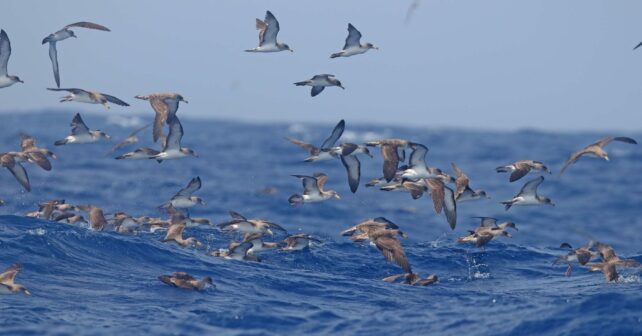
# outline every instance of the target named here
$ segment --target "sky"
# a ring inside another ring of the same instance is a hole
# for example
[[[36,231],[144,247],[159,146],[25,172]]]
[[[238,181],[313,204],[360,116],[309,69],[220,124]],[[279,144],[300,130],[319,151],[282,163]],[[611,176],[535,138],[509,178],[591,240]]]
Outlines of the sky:
[[[0,89],[0,113],[14,113],[46,109],[113,114],[153,113],[147,102],[132,99],[134,95],[167,91],[180,92],[191,102],[179,109],[179,116],[231,119],[255,122],[316,122],[333,123],[342,118],[355,123],[381,123],[398,125],[513,130],[525,128],[559,131],[605,130],[642,130],[642,49],[632,50],[642,39],[642,1],[543,0],[539,1],[489,0],[421,1],[408,22],[404,21],[412,0],[378,1],[327,0],[323,1],[54,1],[4,0],[0,12],[0,27],[8,33],[13,49],[8,73],[20,76],[26,84]],[[91,21],[110,27],[111,32],[74,28],[78,38],[58,42],[61,86],[91,89],[114,95],[132,104],[130,108],[114,107],[108,111],[99,105],[57,102],[61,94],[44,90],[55,85],[44,37],[66,25],[78,21]],[[242,52],[257,45],[258,38],[253,19],[264,17],[266,9],[272,11],[280,23],[279,41],[289,44],[296,52],[257,54]],[[381,49],[348,58],[329,59],[330,54],[343,48],[349,22],[363,33],[362,42],[372,42]],[[320,73],[331,73],[341,80],[346,89],[330,88],[312,99],[308,87],[296,87],[292,84]]]

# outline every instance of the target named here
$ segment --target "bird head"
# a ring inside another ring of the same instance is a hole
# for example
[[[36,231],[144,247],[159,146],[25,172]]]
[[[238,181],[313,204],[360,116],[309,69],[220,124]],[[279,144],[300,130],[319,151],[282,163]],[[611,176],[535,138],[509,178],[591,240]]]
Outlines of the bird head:
[[[379,48],[371,43],[366,43],[366,47],[369,49],[374,49],[379,50]]]
[[[193,150],[189,148],[181,148],[181,152],[183,152],[185,154],[190,155],[195,157],[199,157],[197,153]]]
[[[13,76],[7,76],[15,82],[25,83],[23,82],[25,81],[23,81],[17,76],[11,75]]]

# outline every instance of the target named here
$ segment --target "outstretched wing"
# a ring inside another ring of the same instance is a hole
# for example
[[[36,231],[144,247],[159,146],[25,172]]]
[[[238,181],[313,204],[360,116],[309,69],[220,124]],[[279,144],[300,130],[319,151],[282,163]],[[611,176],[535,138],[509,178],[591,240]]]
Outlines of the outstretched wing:
[[[608,138],[601,139],[595,143],[597,145],[601,147],[603,147],[613,141],[618,141],[631,144],[637,144],[637,143],[634,139],[627,137],[606,137]]]
[[[314,145],[289,137],[285,138],[292,143],[301,147],[307,151],[308,151],[310,155],[313,155],[319,151]]]
[[[320,148],[323,149],[328,149],[334,146],[335,144],[341,136],[345,128],[345,121],[342,119],[335,127],[332,132],[330,136],[323,142]]]
[[[70,125],[71,127],[71,131],[72,135],[76,136],[79,135],[87,134],[89,133],[89,129],[84,122],[80,114],[78,112],[74,117]]]
[[[101,93],[102,96],[108,101],[115,104],[122,106],[130,106],[129,104],[123,101],[118,98],[107,94]]]
[[[360,40],[362,36],[360,32],[350,23],[349,22],[348,29],[348,35],[345,41],[345,44],[343,48],[344,50],[353,47],[359,47],[360,45]]]
[[[15,162],[13,166],[7,166],[7,168],[13,175],[17,180],[25,189],[25,190],[30,191],[30,185],[29,178],[26,171],[22,165],[18,162]]]
[[[537,193],[537,189],[540,184],[544,181],[544,177],[543,176],[539,176],[539,177],[529,181],[522,187],[518,196],[523,195],[534,195]]]
[[[318,186],[317,183],[317,179],[313,177],[309,176],[297,175],[293,175],[293,176],[301,179],[303,184],[304,192],[305,195],[320,195],[320,191]]]
[[[413,150],[410,156],[409,163],[411,168],[415,169],[417,168],[421,169],[426,167],[425,158],[428,151],[427,147],[421,144],[415,143],[411,143],[410,146]]]
[[[277,44],[277,36],[280,29],[278,21],[270,11],[267,11],[265,18],[263,22],[265,23],[266,27],[261,31],[260,36],[260,41],[259,46],[263,46],[265,44]]]
[[[171,121],[169,128],[169,132],[163,151],[172,150],[180,150],[181,146],[181,140],[183,136],[184,132],[183,133],[183,128],[178,118],[176,117]]]
[[[454,230],[456,226],[457,215],[456,214],[456,202],[453,190],[445,185],[444,188],[444,211],[448,222],[452,230]]]
[[[392,237],[386,236],[382,236],[377,238],[374,242],[377,248],[379,249],[386,260],[396,262],[406,273],[411,273],[411,267],[408,261],[402,246],[398,239]]]
[[[56,42],[50,42],[49,45],[49,56],[52,63],[53,72],[55,80],[56,83],[58,88],[60,87],[59,64],[58,66],[57,53]]]
[[[79,27],[104,31],[109,31],[111,30],[106,27],[95,23],[83,21],[79,22],[73,23],[64,27],[65,28]]]
[[[29,135],[23,133],[22,135],[21,133],[21,143],[20,143],[22,152],[32,148],[36,146],[36,144],[34,138]]]
[[[0,76],[7,75],[8,71],[8,63],[11,53],[11,47],[9,38],[5,31],[1,29],[0,34]]]
[[[564,164],[561,170],[560,171],[560,175],[572,164],[576,162],[579,158],[585,154],[590,153],[585,149],[580,150],[571,154],[571,155]]]
[[[451,163],[454,172],[455,172],[456,176],[455,185],[456,183],[455,198],[457,198],[465,191],[469,184],[469,180],[468,176],[463,173],[455,163]]]
[[[174,197],[180,196],[187,197],[191,196],[193,193],[201,188],[201,181],[200,177],[195,177],[189,182],[187,186],[179,191]]]
[[[383,167],[383,171],[384,177],[388,183],[394,178],[396,173],[399,161],[398,151],[396,146],[392,145],[382,144],[381,147],[381,151],[384,162]]]
[[[13,284],[16,276],[21,269],[21,264],[17,263],[15,263],[9,267],[2,273],[0,273],[0,283],[2,283]]]
[[[357,190],[359,185],[360,179],[360,162],[357,157],[353,155],[345,156],[341,155],[341,160],[343,164],[346,169],[348,176],[348,181],[350,189],[354,194]]]

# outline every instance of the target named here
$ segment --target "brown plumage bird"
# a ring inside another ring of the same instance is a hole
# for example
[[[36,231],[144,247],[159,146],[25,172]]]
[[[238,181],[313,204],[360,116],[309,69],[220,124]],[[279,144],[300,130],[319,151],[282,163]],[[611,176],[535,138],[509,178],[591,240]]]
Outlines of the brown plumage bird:
[[[384,177],[388,183],[395,177],[399,163],[405,160],[405,148],[409,146],[409,141],[401,139],[386,139],[382,140],[367,142],[365,146],[376,147],[374,146],[380,147],[382,156],[384,161],[383,170]]]
[[[0,294],[9,294],[14,293],[23,292],[27,295],[31,295],[31,294],[26,287],[20,284],[15,283],[15,278],[18,273],[22,270],[21,264],[15,263],[6,269],[4,272],[0,273]]]
[[[586,155],[590,155],[598,157],[603,159],[609,161],[608,153],[602,148],[607,145],[613,141],[617,141],[632,144],[638,144],[634,139],[627,137],[608,137],[599,140],[596,142],[587,146],[584,148],[570,155],[569,159],[565,162],[560,172],[560,175],[572,164],[576,162],[580,158]]]
[[[399,234],[399,230],[377,229],[368,231],[368,236],[370,241],[375,244],[375,245],[382,254],[386,260],[394,262],[400,266],[406,273],[412,273],[411,267],[408,261],[403,248],[400,242],[395,236]]]
[[[198,290],[202,290],[209,286],[215,286],[212,279],[208,276],[203,277],[202,279],[198,280],[192,276],[187,273],[183,272],[175,272],[170,275],[163,275],[159,276],[159,280],[166,284],[171,286],[185,289]]]
[[[149,101],[151,106],[155,112],[155,118],[153,124],[153,138],[154,142],[163,137],[163,126],[165,123],[170,124],[176,115],[180,102],[188,103],[181,94],[175,93],[154,93],[152,94],[135,96],[135,98]]]

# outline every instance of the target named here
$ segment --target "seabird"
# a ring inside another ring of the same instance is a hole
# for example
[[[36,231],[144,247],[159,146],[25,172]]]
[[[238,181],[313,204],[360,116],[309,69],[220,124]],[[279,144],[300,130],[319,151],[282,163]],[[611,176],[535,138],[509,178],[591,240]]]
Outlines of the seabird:
[[[433,274],[427,277],[422,279],[418,274],[414,273],[403,273],[395,275],[389,276],[383,279],[383,281],[392,283],[404,277],[403,283],[405,284],[417,286],[427,286],[435,283],[438,281],[438,277]]]
[[[199,157],[192,149],[185,147],[181,147],[181,140],[184,133],[183,128],[180,122],[178,117],[174,117],[170,123],[169,133],[166,140],[161,152],[157,154],[150,157],[148,159],[165,160],[174,159],[178,159],[190,156]]]
[[[250,233],[255,233],[263,235],[268,234],[273,235],[272,229],[278,230],[283,232],[287,232],[284,228],[277,224],[263,219],[248,219],[235,211],[230,211],[231,220],[217,225],[222,231],[236,231],[243,234]]]
[[[9,294],[23,292],[27,295],[32,295],[24,285],[14,283],[16,275],[22,270],[21,264],[15,263],[6,269],[4,272],[0,273],[0,294]]]
[[[345,90],[340,81],[336,79],[334,75],[328,74],[320,74],[312,77],[311,79],[294,83],[294,85],[299,86],[312,86],[311,92],[311,96],[314,97],[321,93],[326,87],[333,86],[337,86]]]
[[[542,162],[533,160],[520,160],[508,165],[497,167],[496,170],[499,173],[503,172],[507,172],[511,173],[509,182],[513,182],[520,179],[531,171],[543,171],[547,173],[551,174],[551,171]]]
[[[285,245],[281,250],[288,251],[293,251],[302,250],[310,246],[310,242],[322,243],[320,240],[307,234],[300,233],[286,237],[284,241]]]
[[[215,251],[210,252],[209,255],[217,257],[221,257],[227,259],[237,260],[242,261],[253,261],[258,262],[261,260],[256,256],[248,253],[253,246],[252,242],[237,242],[233,241],[229,244],[228,249],[222,249]]]
[[[159,276],[159,280],[168,285],[175,287],[186,289],[198,290],[202,290],[209,286],[214,286],[212,279],[208,276],[203,277],[201,280],[198,280],[192,276],[184,272],[175,272],[170,275],[163,275]]]
[[[360,145],[349,143],[345,143],[340,146],[339,156],[343,165],[347,172],[348,182],[350,189],[352,193],[356,193],[357,190],[360,183],[361,171],[361,165],[359,160],[356,155],[359,153],[363,153],[373,158],[368,149],[365,145]]]
[[[132,132],[123,140],[116,145],[109,151],[107,155],[109,155],[122,148],[138,142],[139,140],[137,134],[151,125],[152,124],[148,124],[144,126],[137,129]]]
[[[476,247],[483,247],[495,237],[505,236],[509,238],[513,238],[507,230],[508,227],[518,230],[512,221],[507,221],[497,225],[497,219],[489,217],[473,217],[481,220],[480,226],[470,231],[468,236],[458,238],[457,243],[471,243],[476,245]]]
[[[11,53],[11,45],[8,36],[4,30],[0,30],[0,88],[8,87],[18,82],[24,83],[18,76],[8,75],[8,63]]]
[[[55,159],[57,159],[56,155],[48,149],[38,147],[34,138],[28,135],[23,133],[21,136],[21,152],[26,155],[27,161],[31,163],[35,163],[43,169],[48,171],[52,168],[48,157]]]
[[[345,128],[345,122],[342,118],[334,128],[332,132],[328,138],[322,143],[320,147],[317,147],[311,144],[303,142],[303,141],[289,137],[285,138],[289,141],[305,149],[309,153],[309,157],[303,161],[308,162],[334,159],[334,152],[330,150],[335,146],[336,143],[343,133]]]
[[[291,175],[302,180],[304,190],[303,194],[295,194],[289,197],[288,201],[292,205],[299,205],[305,203],[318,202],[327,200],[333,197],[339,199],[341,198],[336,191],[332,190],[324,191],[324,186],[327,179],[327,175],[322,173],[315,173],[314,176]]]
[[[384,161],[383,170],[384,177],[388,183],[394,178],[398,168],[399,162],[405,160],[405,148],[409,145],[409,141],[400,139],[385,139],[382,140],[367,142],[366,146],[374,147],[376,146],[380,147],[382,156]]]
[[[621,259],[616,255],[614,250],[610,245],[599,242],[595,242],[594,245],[602,258],[602,262],[596,263],[587,263],[586,265],[589,269],[590,272],[603,272],[605,278],[608,282],[612,281],[616,281],[619,277],[617,270],[617,267],[629,267],[638,268],[642,265],[634,259]]]
[[[259,233],[245,233],[244,237],[243,242],[250,242],[253,246],[246,252],[249,254],[254,254],[268,249],[277,248],[279,244],[272,242],[263,242],[263,234]]]
[[[128,152],[115,158],[117,160],[129,159],[130,160],[136,160],[149,159],[159,154],[161,152],[160,151],[150,148],[146,147],[142,147],[130,152]],[[161,160],[156,160],[160,162],[159,163],[163,161]]]
[[[458,202],[468,201],[481,199],[485,198],[489,198],[484,190],[479,189],[473,190],[469,185],[469,178],[463,172],[455,163],[451,163],[454,172],[456,177],[455,182],[456,187],[455,196],[455,200]]]
[[[80,205],[76,207],[81,210],[89,213],[89,223],[92,230],[97,231],[102,231],[106,229],[108,225],[108,223],[105,217],[102,209],[93,205]]]
[[[197,246],[201,246],[203,244],[197,240],[193,236],[185,239],[183,237],[183,232],[186,226],[185,222],[181,223],[172,224],[169,228],[164,239],[163,238],[162,242],[169,242],[173,241],[181,246],[185,247],[193,244]]]
[[[157,142],[159,138],[163,137],[163,126],[165,123],[170,124],[176,115],[180,102],[188,103],[183,96],[177,93],[155,93],[147,95],[138,95],[134,97],[143,100],[148,100],[150,104],[155,112],[155,118],[153,124],[153,138],[154,142]]]
[[[422,144],[409,142],[408,145],[413,151],[411,152],[409,160],[409,168],[404,171],[401,176],[403,180],[407,180],[416,181],[420,179],[431,178],[439,177],[440,172],[442,171],[429,168],[426,164],[425,158],[428,151],[428,148]]]
[[[66,39],[72,37],[76,38],[77,37],[73,31],[68,28],[79,27],[104,31],[110,31],[108,28],[101,25],[90,22],[77,22],[66,26],[56,32],[49,35],[42,40],[42,44],[49,43],[49,56],[52,63],[54,77],[58,88],[60,87],[59,65],[58,64],[56,44],[58,42]]]
[[[162,208],[166,208],[170,206],[176,208],[185,209],[190,208],[198,204],[205,205],[203,199],[197,196],[192,196],[193,193],[201,189],[201,180],[198,176],[189,181],[187,186],[178,191],[169,201],[160,206]]]
[[[68,136],[61,140],[56,141],[54,144],[58,146],[69,144],[82,144],[93,143],[98,141],[103,138],[108,140],[112,137],[102,131],[98,130],[90,131],[85,123],[79,113],[76,113],[70,125],[71,127],[71,135]]]
[[[343,57],[347,57],[364,53],[371,49],[380,49],[371,43],[360,44],[360,40],[362,36],[360,32],[350,23],[348,25],[348,35],[345,41],[344,47],[340,52],[334,53],[329,58]]]
[[[113,96],[107,94],[94,91],[89,91],[81,89],[75,88],[47,88],[47,90],[54,91],[66,91],[70,93],[70,94],[62,98],[61,98],[60,102],[65,102],[74,101],[83,103],[96,104],[101,104],[108,109],[110,108],[108,102],[122,106],[129,106],[129,104]]]
[[[16,179],[23,187],[23,188],[29,192],[31,190],[30,185],[29,178],[25,169],[16,158],[16,154],[6,153],[0,153],[0,165],[8,169],[13,175]]]
[[[590,262],[592,258],[598,256],[599,254],[598,252],[592,251],[593,246],[596,242],[591,240],[586,246],[582,246],[578,248],[573,249],[571,245],[567,243],[562,243],[559,248],[563,248],[572,249],[567,254],[563,256],[559,256],[553,263],[554,265],[561,263],[567,263],[568,266],[565,274],[568,278],[572,273],[572,267],[571,263],[574,261],[578,262],[579,264],[583,266]]]
[[[380,229],[373,229],[368,232],[368,236],[370,241],[375,244],[386,260],[395,262],[407,273],[412,273],[411,267],[408,261],[403,248],[399,240],[395,236],[399,234],[398,230]]]
[[[584,148],[570,155],[569,159],[565,163],[560,172],[560,175],[572,164],[576,162],[579,158],[585,155],[589,155],[596,156],[605,160],[609,161],[608,153],[602,148],[607,145],[613,141],[617,141],[632,144],[638,144],[634,139],[627,137],[608,137],[599,140],[596,142],[587,146]]]
[[[519,193],[510,200],[502,202],[500,202],[505,205],[506,212],[513,206],[518,205],[535,205],[546,204],[554,206],[550,198],[546,197],[539,196],[537,193],[537,189],[544,180],[544,176],[539,176],[539,177],[529,181],[522,187]]]
[[[345,230],[340,233],[341,236],[350,236],[352,241],[363,241],[368,239],[368,232],[374,230],[383,229],[396,230],[400,236],[404,238],[408,238],[407,234],[401,231],[399,227],[394,223],[384,217],[378,217],[371,219],[367,219],[363,221],[352,227]]]
[[[264,22],[257,18],[256,21],[256,28],[259,32],[259,44],[256,48],[245,50],[247,52],[276,52],[288,50],[292,52],[294,51],[286,44],[277,42],[277,36],[280,30],[279,23],[275,17],[270,11],[266,11]]]

